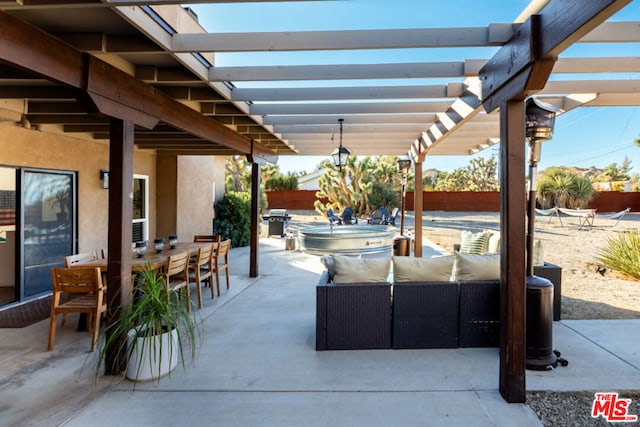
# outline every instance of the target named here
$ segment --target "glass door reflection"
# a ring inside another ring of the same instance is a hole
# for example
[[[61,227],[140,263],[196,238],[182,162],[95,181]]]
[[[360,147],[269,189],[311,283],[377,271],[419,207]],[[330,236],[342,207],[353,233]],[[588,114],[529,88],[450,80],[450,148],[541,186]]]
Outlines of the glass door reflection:
[[[76,207],[76,174],[71,172],[22,169],[20,176],[21,198],[20,227],[22,246],[21,261],[21,300],[49,292],[51,288],[50,272],[52,267],[62,266],[64,256],[74,253],[76,233],[75,219]]]

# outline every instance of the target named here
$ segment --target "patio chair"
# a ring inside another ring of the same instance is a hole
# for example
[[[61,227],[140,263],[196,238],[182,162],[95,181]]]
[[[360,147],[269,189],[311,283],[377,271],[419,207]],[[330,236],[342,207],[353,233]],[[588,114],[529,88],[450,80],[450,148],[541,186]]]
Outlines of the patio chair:
[[[195,235],[194,238],[194,242],[220,242],[221,236],[219,235]]]
[[[202,284],[207,280],[210,284],[212,273],[212,257],[213,245],[209,245],[200,248],[194,260],[189,265],[189,283],[195,283],[198,301],[198,307],[202,310]],[[212,293],[212,299],[213,297],[213,291]]]
[[[392,211],[391,215],[386,219],[385,224],[388,225],[396,226],[395,220],[396,222],[397,215],[399,211],[399,208],[395,207]]]
[[[342,224],[357,224],[358,222],[357,216],[353,214],[353,209],[350,207],[346,207],[348,208],[345,208],[340,218]]]
[[[190,299],[189,278],[188,273],[189,251],[169,256],[165,265],[163,274],[167,293],[171,290],[179,290],[186,299],[187,309],[189,312],[191,304]]]
[[[328,209],[327,214],[328,219],[331,225],[341,225],[342,223],[341,219],[337,216],[335,214],[333,210],[332,208]]]
[[[104,298],[104,288],[99,267],[52,268],[52,297],[51,314],[49,330],[48,351],[53,350],[56,330],[57,318],[58,314],[78,313],[87,315],[92,333],[91,352],[95,350],[99,330],[101,315],[106,312],[107,307]]]
[[[616,222],[610,227],[615,227],[624,217],[629,211],[630,213],[630,208],[627,208],[623,210],[615,213],[607,214],[594,214],[595,219],[596,218],[607,219],[616,220]]]
[[[385,207],[380,207],[382,208],[377,209],[371,214],[369,219],[367,221],[368,224],[382,224],[386,221],[387,217],[387,212]]]
[[[105,258],[104,251],[103,249],[99,256],[97,251],[86,252],[73,255],[65,256],[64,259],[64,264],[66,268],[69,268],[80,262],[85,261],[93,261],[97,260],[101,258]]]
[[[64,257],[64,267],[69,268],[73,267],[79,263],[96,261],[102,259],[106,259],[105,249],[101,249],[100,251],[94,251],[81,253]],[[83,331],[86,327],[86,318],[82,317],[82,319],[79,323],[78,329]],[[65,326],[67,317],[64,312],[62,320],[61,326]],[[106,283],[106,271],[102,271],[102,279],[103,283]],[[63,294],[61,298],[68,300],[74,296]]]
[[[215,273],[217,293],[220,297],[220,279],[219,275],[222,270],[225,270],[226,280],[226,288],[229,289],[229,250],[231,246],[231,240],[229,239],[220,242],[212,255],[212,272]],[[212,298],[214,297],[213,293],[214,293],[213,285],[211,285]]]

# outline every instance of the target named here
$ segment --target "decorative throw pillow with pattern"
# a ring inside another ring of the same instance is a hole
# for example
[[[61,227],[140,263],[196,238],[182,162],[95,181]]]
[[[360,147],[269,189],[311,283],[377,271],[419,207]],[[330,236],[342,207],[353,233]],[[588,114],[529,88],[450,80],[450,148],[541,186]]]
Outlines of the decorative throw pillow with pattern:
[[[475,233],[466,230],[461,232],[461,241],[459,253],[463,253],[479,255],[485,253],[487,249],[487,245],[491,232],[485,230],[481,232]]]

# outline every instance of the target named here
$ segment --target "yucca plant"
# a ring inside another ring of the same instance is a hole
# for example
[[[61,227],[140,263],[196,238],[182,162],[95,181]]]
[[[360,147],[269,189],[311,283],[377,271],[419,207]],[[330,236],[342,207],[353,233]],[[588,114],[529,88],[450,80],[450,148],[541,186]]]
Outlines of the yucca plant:
[[[541,208],[546,209],[553,207],[576,208],[582,208],[586,207],[593,196],[594,192],[590,179],[579,175],[574,172],[557,168],[548,168],[537,181],[537,199]]]
[[[151,268],[147,268],[138,273],[133,297],[129,304],[123,308],[119,317],[105,329],[105,343],[99,354],[96,370],[97,376],[106,357],[106,349],[114,347],[123,360],[116,360],[118,366],[126,367],[129,379],[152,379],[156,381],[167,372],[167,367],[160,363],[159,359],[179,360],[185,367],[185,354],[195,358],[196,346],[196,339],[200,334],[200,322],[195,319],[195,310],[189,312],[177,289],[166,291],[164,278]],[[142,370],[147,370],[149,375],[145,378]],[[153,339],[164,334],[166,339]],[[172,339],[166,337],[173,335]]]
[[[628,232],[620,233],[616,236],[607,238],[607,246],[599,251],[596,260],[606,267],[617,271],[633,278],[640,279],[640,230],[635,229]]]

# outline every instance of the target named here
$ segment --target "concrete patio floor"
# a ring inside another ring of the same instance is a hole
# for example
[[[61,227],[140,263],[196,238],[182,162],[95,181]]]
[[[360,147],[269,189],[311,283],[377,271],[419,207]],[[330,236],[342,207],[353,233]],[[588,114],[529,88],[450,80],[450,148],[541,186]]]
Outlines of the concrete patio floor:
[[[315,285],[323,268],[318,257],[285,250],[285,239],[263,238],[260,243],[259,278],[248,278],[248,247],[231,250],[231,289],[212,301],[204,291],[205,307],[200,311],[204,326],[203,339],[194,362],[156,383],[134,383],[117,377],[99,377],[95,384],[91,368],[96,354],[88,353],[90,334],[75,332],[73,319],[58,331],[54,352],[46,352],[47,320],[23,329],[0,329],[0,425],[5,426],[139,426],[143,425],[290,426],[414,426],[437,425],[459,426],[542,425],[530,408],[522,404],[507,404],[498,393],[498,349],[315,351]],[[584,390],[607,391],[637,389],[640,382],[640,341],[640,320],[597,321],[554,321],[554,345],[569,361],[569,366],[546,372],[527,371],[527,390]]]

